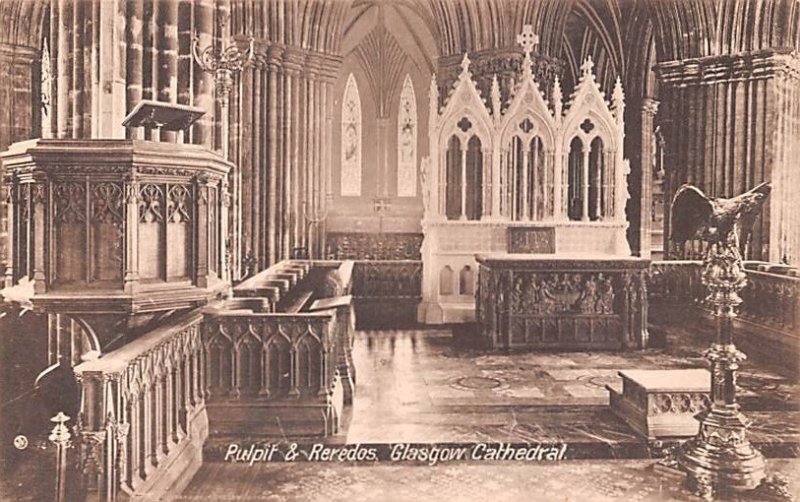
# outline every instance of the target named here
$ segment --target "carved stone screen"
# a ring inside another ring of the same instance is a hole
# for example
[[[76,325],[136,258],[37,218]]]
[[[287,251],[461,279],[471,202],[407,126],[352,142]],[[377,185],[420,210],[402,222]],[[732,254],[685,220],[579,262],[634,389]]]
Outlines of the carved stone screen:
[[[415,197],[417,192],[417,173],[416,158],[417,150],[416,146],[417,140],[417,112],[416,101],[412,82],[409,75],[406,75],[400,97],[398,120],[398,153],[397,176],[397,196],[402,197]]]
[[[516,228],[512,227],[508,229],[508,253],[535,253],[539,254],[546,253],[555,253],[555,227],[535,228]]]
[[[361,133],[361,103],[357,85],[354,75],[350,74],[344,91],[342,115],[342,151],[341,174],[341,196],[361,196],[361,160],[362,156]]]

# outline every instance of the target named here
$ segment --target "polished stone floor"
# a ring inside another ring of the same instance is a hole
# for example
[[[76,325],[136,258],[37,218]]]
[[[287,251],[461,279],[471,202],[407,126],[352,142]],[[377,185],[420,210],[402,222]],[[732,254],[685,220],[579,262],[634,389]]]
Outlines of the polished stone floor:
[[[655,501],[701,501],[683,487],[682,478],[654,471],[652,460],[609,460],[599,461],[575,460],[549,464],[501,463],[471,463],[441,464],[433,467],[396,464],[364,465],[315,463],[238,465],[217,462],[205,464],[186,491],[172,500],[198,501],[213,500],[296,502],[304,501],[345,502],[465,502],[478,501],[507,502],[552,501],[556,502]],[[788,483],[788,491],[800,495],[800,460],[770,460],[767,467],[771,473],[780,473]],[[756,499],[751,493],[739,496],[724,496],[725,501],[747,501]]]
[[[449,330],[358,332],[353,356],[357,370],[357,396],[343,434],[347,443],[444,442],[504,441],[511,442],[566,442],[597,447],[571,451],[581,457],[622,458],[643,455],[635,452],[643,443],[631,429],[609,411],[607,385],[622,386],[617,372],[622,369],[692,368],[707,367],[702,354],[707,342],[693,334],[676,330],[670,334],[670,343],[666,348],[626,353],[528,353],[506,354],[467,349],[454,340]],[[794,381],[753,363],[745,362],[739,376],[741,407],[754,422],[751,436],[755,442],[767,446],[777,444],[796,452],[800,439],[800,389]]]
[[[354,350],[357,384],[355,404],[346,411],[340,434],[323,442],[329,445],[376,445],[385,449],[402,442],[420,445],[465,444],[508,442],[513,444],[566,443],[565,460],[557,462],[444,462],[433,466],[389,461],[346,463],[328,462],[262,463],[252,466],[223,462],[220,453],[230,442],[220,437],[207,443],[205,464],[182,496],[182,500],[301,500],[462,501],[489,499],[500,501],[533,500],[593,501],[616,500],[698,500],[683,488],[683,477],[654,470],[655,462],[677,441],[646,442],[609,411],[606,385],[621,386],[617,372],[622,369],[695,368],[707,366],[702,354],[710,342],[710,333],[673,328],[663,348],[627,353],[491,353],[473,348],[446,329],[357,332]],[[791,492],[800,494],[800,388],[794,379],[749,360],[742,365],[739,381],[742,409],[753,421],[750,437],[769,459],[770,472],[784,474]],[[321,439],[292,439],[307,448]],[[748,495],[724,500],[752,500]],[[283,449],[290,442],[276,439]]]

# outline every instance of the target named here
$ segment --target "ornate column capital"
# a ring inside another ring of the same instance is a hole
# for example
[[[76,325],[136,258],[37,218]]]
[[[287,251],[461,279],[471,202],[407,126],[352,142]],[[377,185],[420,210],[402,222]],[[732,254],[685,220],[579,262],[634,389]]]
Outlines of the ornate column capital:
[[[644,97],[642,100],[642,111],[647,114],[651,116],[651,117],[656,115],[660,102],[654,98],[648,97]]]
[[[705,85],[721,82],[730,82],[746,80],[768,79],[780,74],[789,75],[800,79],[800,58],[789,48],[778,48],[751,52],[744,54],[723,55],[664,62],[655,66],[656,74],[660,82],[664,85],[674,87]]]

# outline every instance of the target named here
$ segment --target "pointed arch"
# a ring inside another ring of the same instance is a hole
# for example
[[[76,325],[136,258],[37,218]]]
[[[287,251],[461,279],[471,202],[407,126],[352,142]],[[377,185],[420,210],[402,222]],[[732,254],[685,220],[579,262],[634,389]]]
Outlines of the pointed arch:
[[[398,118],[398,151],[397,174],[397,197],[415,197],[417,192],[417,110],[415,94],[410,76],[406,73],[400,96]]]
[[[342,101],[342,143],[341,178],[340,187],[342,196],[352,196],[357,197],[361,195],[362,164],[362,130],[361,103],[359,91],[354,75],[351,73],[348,77]]]

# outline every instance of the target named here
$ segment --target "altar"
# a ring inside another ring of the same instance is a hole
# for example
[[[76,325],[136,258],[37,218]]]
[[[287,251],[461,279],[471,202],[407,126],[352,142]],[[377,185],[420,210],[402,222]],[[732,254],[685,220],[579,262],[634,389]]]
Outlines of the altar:
[[[608,255],[577,254],[477,254],[479,280],[476,298],[476,315],[479,325],[479,335],[487,347],[497,349],[576,350],[618,350],[641,349],[648,346],[646,276],[650,261],[646,259]]]

